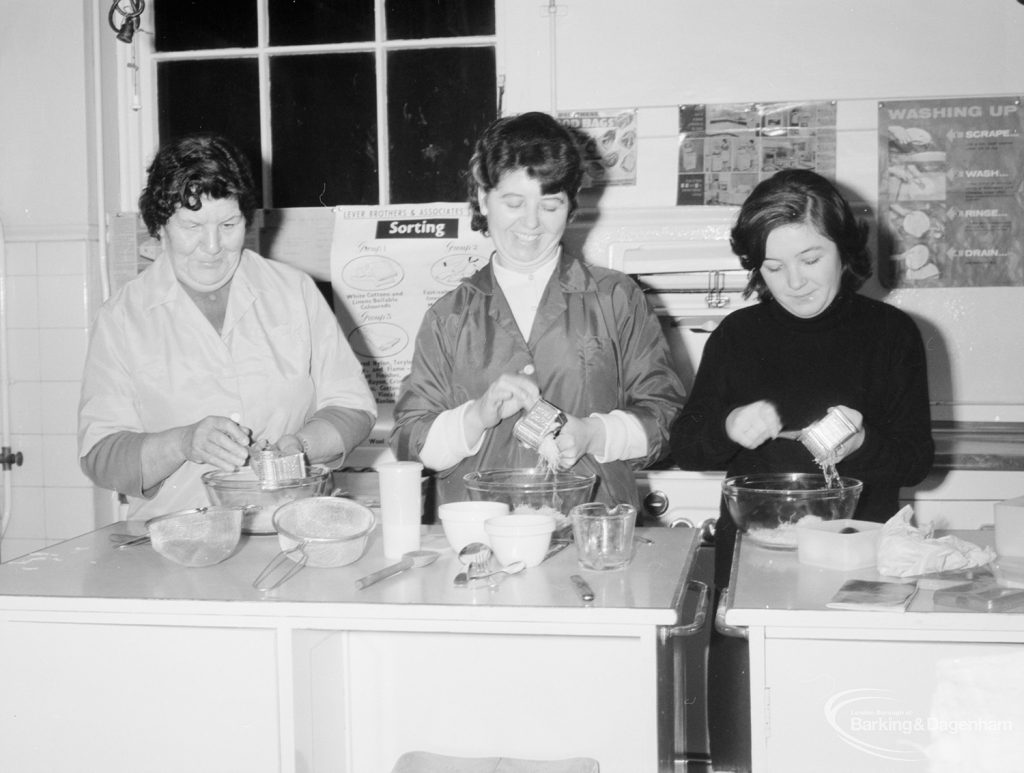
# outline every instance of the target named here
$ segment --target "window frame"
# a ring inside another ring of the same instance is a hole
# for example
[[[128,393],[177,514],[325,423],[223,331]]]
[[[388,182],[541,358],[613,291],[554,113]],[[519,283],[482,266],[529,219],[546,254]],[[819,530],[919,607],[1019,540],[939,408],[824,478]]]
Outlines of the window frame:
[[[257,45],[252,48],[155,52],[152,2],[145,7],[132,43],[126,45],[116,41],[117,79],[117,105],[120,205],[121,211],[134,211],[137,207],[136,200],[145,183],[145,170],[156,151],[159,141],[156,70],[158,62],[233,57],[257,59],[259,76],[261,151],[264,161],[261,172],[266,208],[270,197],[273,150],[270,109],[270,57],[276,55],[319,53],[373,52],[375,61],[377,98],[376,109],[380,205],[391,205],[387,109],[387,58],[390,51],[447,48],[469,48],[492,47],[495,54],[498,114],[508,109],[502,98],[505,80],[505,27],[511,9],[507,7],[512,0],[495,0],[495,31],[493,35],[452,38],[431,38],[389,41],[385,39],[384,0],[375,0],[375,40],[357,43],[272,46],[268,44],[268,12],[264,2],[257,2]]]

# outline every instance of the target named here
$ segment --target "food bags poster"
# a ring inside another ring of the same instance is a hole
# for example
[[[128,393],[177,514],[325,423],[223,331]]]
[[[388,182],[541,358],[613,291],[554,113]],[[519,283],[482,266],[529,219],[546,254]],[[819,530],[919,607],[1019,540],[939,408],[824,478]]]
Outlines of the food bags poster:
[[[424,315],[433,302],[488,263],[493,247],[490,239],[471,229],[469,205],[462,202],[370,207],[335,207],[331,255],[331,280],[335,297],[335,312],[353,350],[363,365],[364,373],[376,399],[380,413],[375,434],[385,436],[390,430],[392,411],[403,378],[410,372],[416,335]]]
[[[760,181],[783,169],[797,168],[814,170],[831,179],[835,179],[836,159],[836,101],[831,101],[798,102],[711,104],[692,104],[679,106],[679,132],[677,205],[740,205]]]
[[[633,109],[623,110],[581,111],[566,111],[558,113],[558,121],[578,133],[583,146],[584,176],[583,188],[596,188],[615,185],[635,185],[637,160],[637,111]]]
[[[879,231],[889,274],[881,277],[889,286],[940,287],[1021,286],[1024,280],[1024,117],[1019,96],[889,101],[879,104],[878,136],[879,150]]]

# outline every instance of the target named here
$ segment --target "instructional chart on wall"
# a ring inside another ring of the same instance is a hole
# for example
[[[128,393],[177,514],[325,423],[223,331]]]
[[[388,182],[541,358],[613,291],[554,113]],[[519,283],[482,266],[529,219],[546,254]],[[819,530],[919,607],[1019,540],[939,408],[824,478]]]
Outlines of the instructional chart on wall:
[[[336,314],[353,350],[362,363],[365,375],[384,418],[390,418],[390,407],[396,401],[401,382],[411,367],[415,339],[423,316],[433,302],[488,263],[493,246],[490,239],[471,229],[469,208],[464,202],[372,207],[336,207],[334,233],[331,249],[331,280],[335,296]],[[377,423],[386,429],[387,421]]]
[[[759,181],[783,169],[795,168],[812,169],[834,180],[836,164],[836,103],[832,101],[683,105],[679,107],[679,137],[677,205],[740,205]]]
[[[889,277],[883,277],[889,284],[912,287],[962,287],[1023,285],[1024,281],[1024,118],[1019,96],[899,101],[879,103],[879,224],[884,244],[889,244]]]
[[[816,101],[812,102],[767,102],[724,104],[682,104],[679,109],[679,181],[676,194],[676,205],[720,204],[740,205],[760,181],[782,169],[812,169],[830,178],[836,177],[836,101]]]

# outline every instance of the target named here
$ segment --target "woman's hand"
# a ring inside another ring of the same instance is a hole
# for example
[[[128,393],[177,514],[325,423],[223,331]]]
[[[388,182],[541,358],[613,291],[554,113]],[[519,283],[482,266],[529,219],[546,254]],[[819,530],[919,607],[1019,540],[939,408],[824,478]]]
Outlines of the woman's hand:
[[[759,401],[734,409],[726,418],[725,427],[728,437],[738,444],[748,449],[756,448],[766,441],[776,437],[782,429],[782,424],[775,406],[767,401]]]
[[[540,398],[539,388],[532,378],[519,374],[501,374],[488,388],[482,396],[473,401],[467,411],[467,420],[478,426],[480,433],[495,426],[504,419],[512,416],[522,410],[530,408]]]
[[[574,466],[582,456],[588,453],[594,453],[595,448],[599,453],[604,445],[604,425],[599,419],[591,418],[582,419],[572,416],[567,416],[567,422],[561,429],[554,442],[558,452],[557,462],[559,469],[568,469]]]
[[[185,427],[181,440],[181,452],[187,461],[199,464],[209,464],[225,471],[233,471],[244,465],[248,458],[248,448],[251,432],[231,419],[221,416],[208,416],[199,422]]]

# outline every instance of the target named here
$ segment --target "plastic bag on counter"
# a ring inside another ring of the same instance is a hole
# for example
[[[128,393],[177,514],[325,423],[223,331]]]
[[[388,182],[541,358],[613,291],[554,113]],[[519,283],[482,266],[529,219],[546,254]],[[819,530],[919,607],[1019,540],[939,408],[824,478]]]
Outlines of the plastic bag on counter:
[[[922,529],[912,525],[913,509],[906,505],[883,525],[877,553],[877,570],[880,574],[899,577],[906,577],[961,570],[986,565],[996,558],[993,548],[979,546],[952,535],[934,538],[930,528]]]

